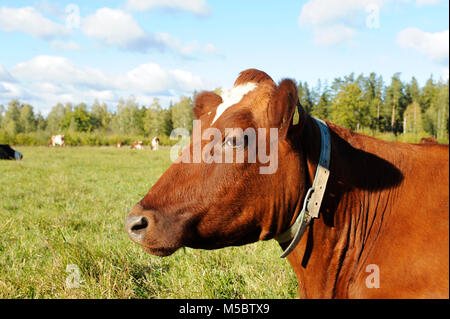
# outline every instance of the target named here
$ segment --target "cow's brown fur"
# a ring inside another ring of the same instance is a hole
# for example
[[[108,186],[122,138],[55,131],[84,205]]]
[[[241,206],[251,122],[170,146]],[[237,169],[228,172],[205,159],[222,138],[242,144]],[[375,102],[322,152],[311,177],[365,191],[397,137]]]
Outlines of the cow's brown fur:
[[[449,298],[449,145],[430,145],[426,149],[420,145],[387,142],[353,132],[328,122],[331,134],[331,172],[318,220],[314,220],[298,245],[288,257],[298,279],[300,298]],[[235,85],[250,81],[258,83],[258,87],[246,95],[241,102],[225,111],[213,126],[222,130],[226,127],[279,127],[278,155],[279,163],[276,173],[269,175],[258,174],[259,163],[238,163],[218,164],[196,163],[174,163],[163,175],[131,212],[129,216],[145,216],[147,222],[140,244],[149,253],[166,257],[182,246],[207,249],[213,249],[271,239],[286,230],[294,221],[301,209],[306,190],[311,186],[320,152],[320,134],[316,122],[301,108],[299,124],[292,124],[292,118],[297,102],[296,85],[290,80],[283,80],[278,86],[264,73],[253,69],[242,72]],[[202,93],[197,96],[194,112],[201,121],[204,128],[209,126],[221,98],[211,93]],[[376,265],[380,273],[380,288],[369,288],[365,283],[370,274],[366,271],[370,265]]]

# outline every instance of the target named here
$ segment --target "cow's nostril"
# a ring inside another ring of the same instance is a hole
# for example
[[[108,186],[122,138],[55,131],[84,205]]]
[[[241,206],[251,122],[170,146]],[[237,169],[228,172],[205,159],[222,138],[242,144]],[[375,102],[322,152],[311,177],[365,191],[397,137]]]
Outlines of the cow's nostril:
[[[141,215],[140,219],[135,222],[131,227],[131,231],[134,232],[138,232],[144,229],[148,226],[148,222],[146,217],[142,216]]]
[[[126,230],[131,239],[136,242],[139,243],[142,241],[145,236],[149,222],[147,218],[148,217],[142,216],[131,215],[127,217],[125,225]]]

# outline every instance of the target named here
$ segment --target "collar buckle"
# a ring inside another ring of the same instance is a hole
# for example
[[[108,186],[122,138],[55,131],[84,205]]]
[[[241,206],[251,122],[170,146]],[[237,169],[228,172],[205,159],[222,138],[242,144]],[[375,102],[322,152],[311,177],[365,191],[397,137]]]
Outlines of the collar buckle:
[[[280,243],[291,241],[289,245],[280,257],[283,258],[287,256],[297,245],[313,218],[318,218],[320,208],[326,188],[327,183],[330,173],[331,146],[328,126],[326,123],[313,117],[319,127],[321,138],[321,149],[319,161],[312,186],[308,190],[305,196],[302,209],[295,221],[293,225],[284,232],[274,238]]]

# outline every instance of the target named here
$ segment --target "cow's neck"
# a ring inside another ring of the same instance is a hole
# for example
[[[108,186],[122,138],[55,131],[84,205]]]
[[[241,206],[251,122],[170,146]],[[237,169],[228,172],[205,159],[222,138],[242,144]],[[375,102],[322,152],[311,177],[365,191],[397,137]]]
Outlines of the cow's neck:
[[[288,258],[298,277],[300,297],[320,298],[347,297],[351,289],[350,285],[356,274],[363,271],[364,261],[370,251],[367,242],[373,243],[389,213],[385,208],[395,195],[390,192],[382,191],[386,186],[394,186],[400,182],[385,181],[383,176],[396,176],[395,168],[382,159],[382,154],[377,155],[354,148],[347,140],[356,137],[349,131],[331,124],[331,172],[321,209],[319,218],[313,221],[308,230],[297,247]],[[308,183],[312,183],[315,173],[320,152],[320,130],[312,119],[308,117],[301,135],[302,147],[304,151],[304,159],[307,169]],[[358,139],[364,140],[366,136],[358,135]],[[367,143],[361,142],[361,147]],[[376,143],[376,139],[369,142]]]

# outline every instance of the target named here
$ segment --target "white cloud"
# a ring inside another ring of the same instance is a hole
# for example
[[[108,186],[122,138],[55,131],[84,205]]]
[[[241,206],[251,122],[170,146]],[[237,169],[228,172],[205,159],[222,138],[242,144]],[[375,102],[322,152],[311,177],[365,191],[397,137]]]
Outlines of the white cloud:
[[[45,39],[51,39],[57,37],[65,37],[69,35],[69,29],[62,25],[56,23],[44,17],[32,7],[14,8],[2,7],[0,10],[0,29],[6,32],[12,32],[17,31],[29,34],[36,38]]]
[[[205,0],[127,0],[126,4],[128,8],[135,10],[144,11],[142,10],[163,9],[177,11],[185,11],[193,13],[200,16],[207,15],[211,12],[211,8],[207,4]]]
[[[99,41],[104,44],[118,47],[124,50],[146,52],[150,49],[157,49],[161,51],[170,50],[184,57],[191,57],[197,53],[211,53],[211,46],[203,46],[197,43],[184,44],[174,37],[167,33],[161,32],[150,33],[142,29],[135,20],[132,15],[119,9],[102,8],[97,10],[94,14],[87,17],[83,20],[81,28],[86,35]]]
[[[60,3],[54,2],[52,2],[48,0],[39,0],[41,1],[34,2],[34,8],[35,8],[40,12],[42,12],[48,15],[58,17],[63,17],[64,15],[64,8],[62,8]]]
[[[342,43],[350,43],[352,39],[356,34],[356,30],[352,28],[342,25],[337,24],[329,27],[322,27],[314,30],[314,42],[319,45],[326,45],[324,46],[336,45]]]
[[[36,97],[31,94],[30,94],[28,90],[21,86],[19,83],[3,82],[0,81],[0,104],[7,104],[10,100],[15,99],[27,100],[35,98]]]
[[[83,87],[94,88],[100,89],[111,85],[109,76],[97,69],[77,66],[68,59],[63,57],[42,55],[43,56],[38,56],[26,62],[20,63],[11,68],[11,72],[15,78],[33,82],[43,82],[65,84],[72,84]]]
[[[302,8],[299,18],[299,25],[322,26],[331,25],[337,23],[351,22],[354,18],[355,14],[362,14],[369,5],[376,5],[381,6],[384,1],[378,0],[342,0],[338,1],[330,0],[309,0]]]
[[[411,27],[400,31],[397,35],[397,41],[398,45],[404,48],[411,48],[416,50],[422,54],[428,57],[431,61],[448,65],[449,59],[449,30],[445,30],[441,32],[437,32],[433,33],[424,31],[417,28]]]
[[[369,22],[365,21],[372,15],[378,15],[381,9],[387,0],[342,0],[338,1],[332,0],[309,0],[302,8],[298,21],[301,28],[312,28],[315,43],[322,45],[335,45],[340,43],[351,42],[351,40],[357,33],[358,28]]]
[[[195,90],[213,89],[213,85],[188,71],[179,69],[166,69],[155,63],[147,63],[139,65],[125,73],[108,73],[96,68],[78,66],[67,58],[56,56],[38,56],[30,60],[11,67],[11,77],[16,79],[18,83],[9,83],[0,81],[0,103],[6,103],[12,98],[18,98],[28,102],[38,101],[37,106],[44,104],[48,106],[53,105],[58,102],[69,102],[77,103],[82,102],[91,103],[95,99],[111,104],[117,103],[118,98],[133,95],[140,98],[139,102],[148,101],[157,96],[163,96],[167,100],[180,95],[190,94]],[[6,72],[2,72],[0,68],[0,75]]]
[[[167,70],[155,63],[149,63],[145,64],[142,64],[126,73],[117,84],[119,87],[124,88],[131,87],[139,92],[152,94],[157,93],[168,92],[171,90],[189,92],[205,88],[205,84],[201,78],[192,74],[191,72],[177,69],[173,70]]]
[[[82,26],[82,30],[86,35],[109,45],[114,45],[124,49],[137,49],[141,46],[144,50],[149,44],[150,35],[140,28],[137,23],[131,15],[119,9],[99,8],[94,14],[87,17],[83,20]]]
[[[13,99],[21,95],[18,94],[19,90],[18,86],[15,85],[7,82],[0,82],[0,96],[9,99]],[[1,105],[1,101],[0,103]]]
[[[320,45],[335,45],[341,43],[352,43],[351,39],[357,35],[358,31],[364,28],[372,29],[380,27],[380,14],[388,5],[396,2],[401,4],[410,5],[411,0],[313,0],[309,0],[302,7],[298,20],[299,26],[303,28],[308,28],[312,29],[314,37],[314,42]],[[431,5],[440,3],[443,0],[414,0],[417,6]]]
[[[10,73],[6,70],[2,64],[1,62],[0,64],[0,82],[15,82],[15,80]]]
[[[72,51],[76,51],[81,49],[81,46],[77,43],[73,41],[69,41],[67,42],[59,40],[53,40],[50,44],[51,47],[56,50]]]
[[[220,54],[219,53],[219,52],[216,47],[216,46],[210,43],[209,43],[204,46],[204,50],[208,53],[216,55]]]
[[[196,41],[190,43],[184,44],[180,42],[180,41],[169,34],[163,32],[159,32],[154,34],[154,38],[156,42],[178,53],[184,57],[190,58],[191,57],[198,53],[204,53],[217,56],[221,54],[219,52],[213,44],[209,43],[205,45],[200,44]]]

